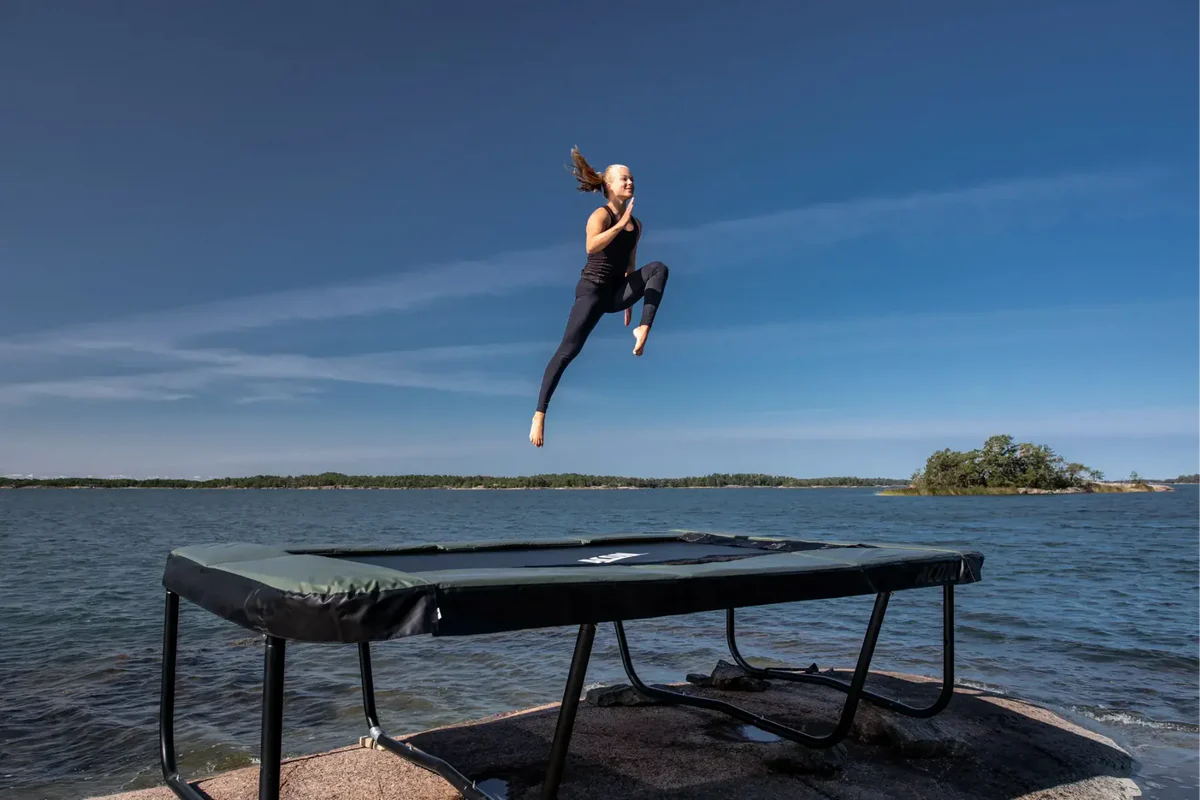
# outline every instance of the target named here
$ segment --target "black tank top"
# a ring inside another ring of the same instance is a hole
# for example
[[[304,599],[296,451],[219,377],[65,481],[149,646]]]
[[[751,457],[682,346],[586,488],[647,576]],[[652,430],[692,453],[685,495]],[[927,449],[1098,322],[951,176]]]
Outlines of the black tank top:
[[[634,227],[633,232],[622,228],[610,243],[600,251],[589,254],[581,273],[581,277],[602,285],[612,284],[620,281],[624,276],[629,264],[630,255],[640,236],[640,221],[631,217]],[[608,229],[619,221],[610,208],[604,206],[608,219]]]

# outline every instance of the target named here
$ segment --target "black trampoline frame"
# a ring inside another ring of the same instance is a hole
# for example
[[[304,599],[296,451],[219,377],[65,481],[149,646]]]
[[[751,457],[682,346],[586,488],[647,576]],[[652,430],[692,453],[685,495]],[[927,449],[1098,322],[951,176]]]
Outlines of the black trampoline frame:
[[[733,659],[747,673],[755,677],[814,683],[837,689],[847,694],[842,711],[832,731],[820,737],[782,724],[720,700],[651,687],[636,675],[622,621],[613,621],[623,667],[634,689],[645,698],[667,704],[691,706],[716,711],[791,741],[817,749],[837,745],[850,731],[860,699],[910,717],[925,718],[935,716],[948,705],[954,692],[954,641],[953,584],[945,583],[943,588],[943,665],[942,688],[935,702],[921,709],[867,690],[865,684],[891,593],[878,592],[853,674],[849,683],[827,675],[800,672],[797,668],[760,668],[749,665],[736,645],[735,609],[726,609],[726,639]],[[258,800],[278,800],[280,787],[284,675],[286,639],[265,634]],[[212,800],[181,775],[177,767],[174,737],[175,671],[178,640],[179,595],[168,589],[165,600],[162,673],[160,691],[160,764],[166,784],[183,800]],[[496,800],[449,763],[410,744],[388,737],[378,719],[368,641],[358,643],[363,708],[371,738],[382,748],[447,780],[465,800]],[[596,622],[580,624],[540,795],[545,800],[556,798],[561,783],[580,698],[596,632]]]

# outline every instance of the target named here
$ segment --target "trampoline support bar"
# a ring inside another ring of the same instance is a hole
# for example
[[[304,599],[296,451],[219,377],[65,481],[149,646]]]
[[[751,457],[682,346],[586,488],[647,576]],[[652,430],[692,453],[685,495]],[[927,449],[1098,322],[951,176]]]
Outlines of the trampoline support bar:
[[[364,711],[372,738],[378,745],[418,766],[438,775],[447,781],[467,800],[495,800],[491,796],[477,787],[474,782],[445,761],[405,742],[398,741],[387,735],[379,721],[376,707],[369,644],[361,641],[358,646]]]
[[[166,595],[164,622],[162,671],[160,689],[159,719],[160,763],[164,780],[176,795],[184,800],[207,800],[204,795],[194,788],[180,775],[177,764],[174,737],[175,676],[177,645],[179,596],[175,593],[168,591]]]
[[[944,710],[952,698],[954,691],[954,597],[952,584],[944,584],[943,589],[943,668],[942,687],[938,696],[930,706],[916,707],[879,695],[864,688],[859,691],[863,699],[873,704],[897,713],[916,718],[931,718]],[[738,648],[736,641],[734,608],[727,609],[727,639],[730,652],[737,665],[748,674],[754,677],[812,683],[831,687],[844,692],[853,692],[853,684],[825,675],[800,672],[797,668],[758,668],[747,663]]]
[[[687,705],[717,711],[781,737],[812,748],[825,748],[835,746],[849,733],[868,672],[889,599],[889,593],[878,593],[855,670],[840,717],[830,733],[818,736],[787,726],[723,701],[647,686],[637,675],[634,669],[622,623],[618,621],[614,623],[621,657],[626,673],[636,691],[648,698],[670,704]]]
[[[561,781],[585,676],[594,640],[596,625],[588,622],[580,627],[552,744],[549,762],[542,789],[542,800],[553,800],[557,795],[557,790]]]
[[[467,800],[495,800],[491,796],[447,762],[410,744],[393,739],[386,734],[380,724],[375,702],[369,643],[359,643],[360,668],[364,709],[371,736],[375,742],[392,753],[440,776],[448,782]],[[595,624],[587,623],[580,626],[562,703],[560,708],[549,760],[542,788],[542,797],[546,800],[553,800],[561,783],[576,715],[596,630]]]
[[[262,697],[262,725],[260,743],[259,800],[277,800],[279,794],[282,730],[285,642],[282,638],[266,636]],[[207,795],[189,783],[178,771],[174,738],[174,713],[175,699],[179,596],[168,590],[165,602],[162,674],[160,689],[159,731],[160,741],[160,764],[165,781],[170,789],[183,800],[210,800]]]
[[[282,638],[265,636],[259,776],[259,800],[279,800],[280,783],[286,643]],[[165,600],[162,667],[159,710],[160,764],[166,784],[180,800],[212,800],[206,794],[191,784],[179,773],[174,738],[174,721],[178,635],[179,595],[167,590]],[[398,741],[387,735],[379,722],[375,698],[369,643],[358,644],[363,706],[371,737],[379,746],[445,779],[467,800],[495,800],[491,796],[447,762],[405,742]],[[542,798],[553,800],[560,784],[596,630],[594,622],[580,626],[542,789]]]

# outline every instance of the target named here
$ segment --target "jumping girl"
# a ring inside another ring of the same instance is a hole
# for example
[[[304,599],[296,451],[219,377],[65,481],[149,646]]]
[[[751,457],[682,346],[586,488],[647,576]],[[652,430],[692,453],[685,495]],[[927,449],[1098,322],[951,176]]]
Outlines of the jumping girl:
[[[656,261],[635,270],[637,248],[641,233],[641,222],[632,216],[634,183],[630,170],[622,165],[610,165],[598,175],[575,147],[571,152],[579,192],[602,192],[608,202],[591,213],[586,226],[586,261],[575,290],[575,298],[561,343],[546,368],[530,433],[530,442],[540,448],[544,442],[544,420],[549,401],[566,367],[580,352],[589,335],[604,314],[624,311],[624,324],[628,327],[632,318],[632,307],[640,298],[643,302],[640,324],[634,330],[634,356],[641,356],[668,278],[668,266]]]

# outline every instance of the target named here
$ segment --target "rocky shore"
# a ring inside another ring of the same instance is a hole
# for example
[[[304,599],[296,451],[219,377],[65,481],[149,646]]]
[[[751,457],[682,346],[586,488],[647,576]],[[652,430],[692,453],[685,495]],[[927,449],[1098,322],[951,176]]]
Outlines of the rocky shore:
[[[966,489],[924,490],[912,486],[886,488],[876,493],[881,496],[995,496],[1018,495],[1056,495],[1171,492],[1176,491],[1172,486],[1160,483],[1132,482],[1091,482],[1083,486],[1076,486],[1060,489],[1042,489],[1026,487],[971,487]]]
[[[916,720],[861,703],[852,732],[840,745],[815,751],[710,711],[648,702],[628,686],[589,689],[580,708],[559,798],[588,799],[695,798],[869,800],[1124,800],[1143,796],[1131,777],[1132,757],[1113,742],[1041,708],[982,691],[960,687],[948,708],[933,720]],[[498,799],[532,800],[538,793],[558,710],[552,704],[403,737],[416,746],[450,761]],[[358,745],[286,761],[282,775],[284,800],[450,800],[459,796],[445,781],[378,748],[365,736]],[[709,674],[691,675],[678,690],[719,698],[817,735],[830,729],[846,696],[825,686],[753,679],[723,662]],[[911,675],[872,672],[868,688],[921,706],[937,695],[938,681]],[[197,786],[215,800],[250,800],[258,796],[256,766],[199,780]],[[170,800],[175,796],[163,786],[109,796],[111,800]]]

